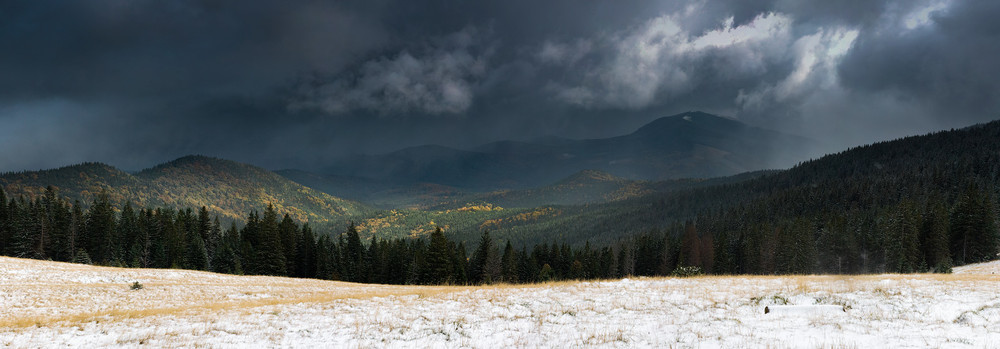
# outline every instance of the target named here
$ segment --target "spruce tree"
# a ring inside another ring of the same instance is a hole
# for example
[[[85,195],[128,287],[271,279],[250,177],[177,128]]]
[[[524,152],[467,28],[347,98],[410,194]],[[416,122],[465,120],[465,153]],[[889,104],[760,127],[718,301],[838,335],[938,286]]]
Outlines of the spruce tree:
[[[516,253],[510,240],[508,240],[504,248],[501,260],[502,262],[502,280],[500,281],[511,283],[516,283],[518,279]]]
[[[342,260],[343,276],[345,281],[354,282],[360,282],[365,275],[363,259],[364,257],[364,248],[361,243],[359,234],[356,227],[353,222],[349,226],[346,235],[346,244],[342,256]]]
[[[51,247],[50,256],[53,260],[68,262],[72,260],[73,250],[72,241],[73,227],[72,214],[69,207],[65,201],[60,199],[53,207],[54,212],[51,213],[53,218]]]
[[[490,235],[489,230],[484,230],[481,236],[477,249],[473,253],[469,265],[469,281],[474,284],[481,284],[487,281],[486,270],[485,270],[489,255],[493,248],[493,244]]]
[[[196,270],[209,270],[209,260],[204,241],[200,234],[194,233],[188,235],[186,263],[186,268]]]
[[[260,223],[260,244],[255,247],[257,256],[257,268],[256,273],[264,275],[274,275],[281,276],[286,275],[287,270],[286,261],[283,248],[281,242],[278,218],[273,206],[269,204]]]
[[[251,211],[244,226],[239,235],[240,239],[239,249],[238,250],[244,273],[249,274],[259,274],[256,248],[260,243],[260,221],[257,211]]]
[[[334,251],[335,245],[328,235],[323,235],[317,240],[316,247],[316,257],[315,268],[316,278],[327,280],[339,280],[339,275],[337,272],[333,262],[337,257]]]
[[[32,258],[35,233],[33,230],[33,221],[32,208],[22,195],[16,200],[11,202],[9,207],[10,211],[12,233],[9,240],[8,253],[12,256],[22,258]]]
[[[889,248],[887,252],[887,259],[889,271],[901,273],[912,273],[918,270],[921,262],[919,244],[919,235],[917,217],[912,203],[908,201],[903,201],[894,211],[889,219],[888,226],[885,230],[891,235],[889,239]]]
[[[230,227],[216,243],[215,253],[211,260],[210,267],[215,272],[233,274],[239,274],[243,273],[242,267],[238,251],[240,243],[240,238],[235,223],[232,223]]]
[[[306,278],[313,278],[317,277],[317,242],[311,228],[308,223],[304,223],[301,229],[301,233],[296,244],[296,260],[295,264],[296,272],[294,276]]]
[[[86,245],[85,241],[87,240],[86,233],[86,219],[82,209],[82,205],[79,200],[75,200],[72,206],[70,220],[71,218],[71,225],[67,243],[69,251],[72,251],[71,260],[75,260],[77,252],[84,249]],[[89,260],[89,255],[87,259]]]
[[[924,254],[925,263],[931,272],[942,273],[950,273],[952,268],[951,253],[949,246],[948,223],[948,216],[947,211],[943,203],[940,199],[933,199],[928,204],[925,210],[921,225],[921,237]]]
[[[116,235],[118,236],[123,254],[122,260],[127,266],[134,267],[141,267],[141,261],[140,263],[143,242],[140,233],[139,219],[135,213],[130,202],[126,202],[119,216],[117,228],[118,233]]]
[[[452,258],[452,253],[450,249],[449,242],[443,233],[441,228],[437,227],[430,237],[430,241],[427,252],[424,282],[430,284],[444,284],[452,282],[453,267]]]
[[[297,260],[296,254],[299,240],[299,229],[297,224],[291,219],[290,215],[285,214],[282,219],[278,227],[278,230],[283,250],[282,252],[287,263],[286,264],[287,269],[285,275],[294,275],[296,272],[296,265],[295,261]]]
[[[453,253],[452,257],[453,269],[453,274],[452,279],[455,284],[461,285],[468,284],[468,261],[465,243],[461,241],[456,247],[452,242],[452,248],[450,248]]]

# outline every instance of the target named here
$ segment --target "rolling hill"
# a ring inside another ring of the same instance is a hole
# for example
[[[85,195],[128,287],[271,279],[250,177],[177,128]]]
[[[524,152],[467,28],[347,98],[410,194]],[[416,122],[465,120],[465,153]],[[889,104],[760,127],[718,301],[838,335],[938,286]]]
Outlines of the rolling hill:
[[[205,205],[211,213],[217,214],[222,218],[239,221],[244,219],[250,210],[260,210],[272,203],[279,213],[287,213],[299,221],[319,224],[338,222],[343,218],[364,213],[370,209],[365,205],[331,196],[298,184],[265,169],[232,161],[202,156],[187,156],[132,174],[101,163],[87,163],[50,170],[0,174],[0,183],[11,197],[22,195],[30,197],[41,195],[49,185],[55,187],[62,196],[88,204],[102,191],[107,192],[113,203],[119,206],[129,200],[133,205],[156,207],[195,208]]]

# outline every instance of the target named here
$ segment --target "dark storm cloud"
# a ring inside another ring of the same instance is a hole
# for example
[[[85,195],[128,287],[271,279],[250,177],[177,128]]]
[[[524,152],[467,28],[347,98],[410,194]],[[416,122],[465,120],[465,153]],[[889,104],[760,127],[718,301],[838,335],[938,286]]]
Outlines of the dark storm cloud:
[[[758,0],[682,1],[394,1],[207,1],[98,0],[59,2],[29,1],[0,3],[0,124],[0,170],[52,167],[82,161],[103,161],[135,170],[191,152],[219,156],[271,167],[320,167],[339,155],[388,151],[416,144],[472,145],[498,139],[525,139],[551,134],[575,137],[601,137],[625,133],[658,116],[696,109],[732,116],[755,125],[808,135],[837,147],[994,119],[1000,111],[1000,77],[999,3],[984,1],[939,0],[825,1]]]

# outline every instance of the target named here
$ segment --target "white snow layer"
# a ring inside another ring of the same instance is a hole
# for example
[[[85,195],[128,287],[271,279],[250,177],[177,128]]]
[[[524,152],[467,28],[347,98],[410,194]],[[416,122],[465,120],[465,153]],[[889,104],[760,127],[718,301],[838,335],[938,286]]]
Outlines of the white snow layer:
[[[469,347],[492,348],[521,347],[669,347],[866,348],[891,347],[975,348],[1000,346],[1000,277],[990,273],[998,268],[975,266],[957,269],[955,275],[921,275],[653,278],[490,287],[426,287],[369,285],[269,277],[242,277],[190,271],[104,268],[0,257],[0,346],[25,347],[196,347]],[[838,305],[847,311],[764,314],[765,305]],[[128,286],[138,280],[145,288],[132,291]]]

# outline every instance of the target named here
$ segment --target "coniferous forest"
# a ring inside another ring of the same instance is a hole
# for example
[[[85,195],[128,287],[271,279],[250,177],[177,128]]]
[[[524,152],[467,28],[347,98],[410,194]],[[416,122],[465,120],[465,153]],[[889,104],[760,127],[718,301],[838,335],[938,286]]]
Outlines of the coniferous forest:
[[[649,195],[639,199],[583,207],[565,224],[548,227],[550,242],[536,243],[497,238],[488,231],[436,231],[423,237],[363,238],[352,223],[338,231],[317,231],[270,206],[248,212],[244,221],[224,225],[206,209],[115,205],[105,192],[88,203],[70,202],[51,186],[34,198],[10,197],[0,188],[0,252],[8,256],[126,267],[198,269],[224,273],[288,276],[389,284],[468,284],[624,277],[629,275],[869,273],[894,272],[948,272],[955,266],[996,259],[1000,248],[997,220],[997,186],[1000,170],[1000,122],[864,146],[800,164],[792,169],[733,183]],[[582,231],[604,230],[602,239],[591,241]],[[479,235],[476,241],[461,238]]]

